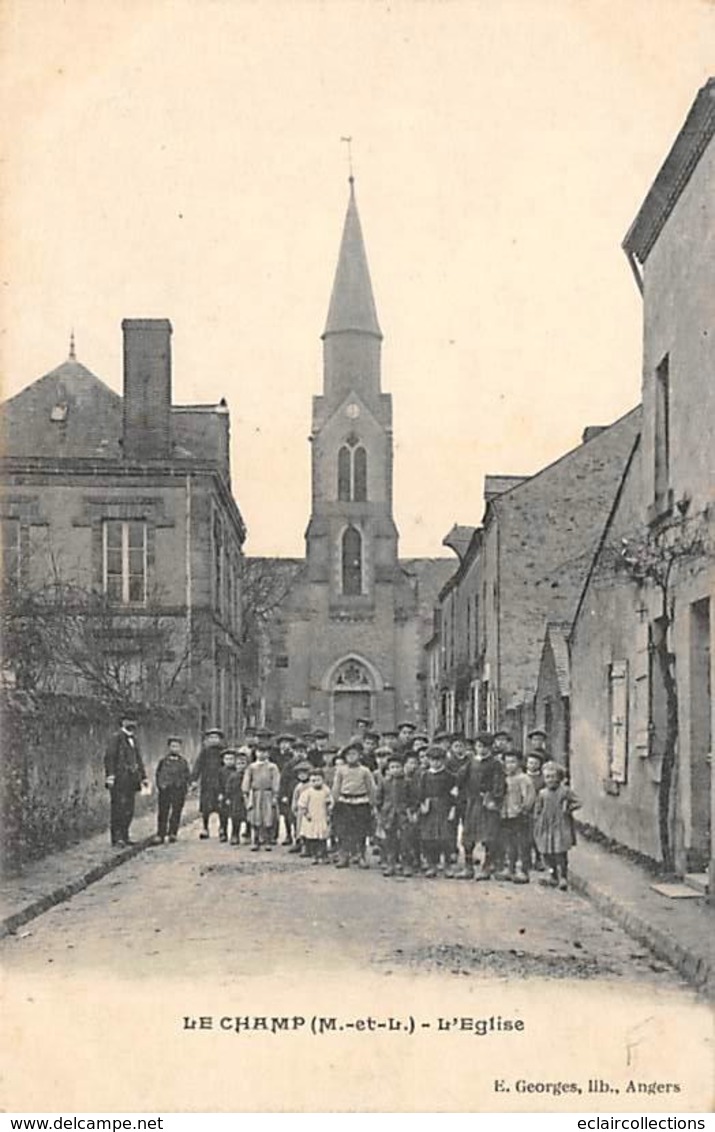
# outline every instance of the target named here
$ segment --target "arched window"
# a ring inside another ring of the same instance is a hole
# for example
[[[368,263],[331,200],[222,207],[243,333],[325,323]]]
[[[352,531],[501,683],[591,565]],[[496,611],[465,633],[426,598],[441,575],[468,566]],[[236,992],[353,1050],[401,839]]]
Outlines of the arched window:
[[[363,446],[357,446],[357,437],[351,436],[348,440],[348,444],[341,447],[338,453],[338,500],[363,502],[367,500],[367,453]]]
[[[354,596],[362,594],[362,537],[359,531],[353,526],[348,526],[342,537],[342,591],[344,595]]]
[[[353,457],[353,500],[362,502],[367,500],[367,456],[365,448],[361,446],[354,450]]]
[[[340,448],[338,456],[338,501],[351,501],[352,462],[352,454],[350,450],[346,445]]]

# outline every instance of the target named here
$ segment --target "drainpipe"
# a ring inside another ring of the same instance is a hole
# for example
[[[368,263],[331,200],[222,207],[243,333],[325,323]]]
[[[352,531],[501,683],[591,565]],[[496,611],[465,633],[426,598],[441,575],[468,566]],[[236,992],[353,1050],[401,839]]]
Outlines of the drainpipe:
[[[186,614],[185,618],[187,642],[187,666],[188,682],[190,687],[192,680],[192,546],[191,533],[192,511],[192,482],[191,473],[187,473],[185,483],[185,573],[186,587],[185,598]]]

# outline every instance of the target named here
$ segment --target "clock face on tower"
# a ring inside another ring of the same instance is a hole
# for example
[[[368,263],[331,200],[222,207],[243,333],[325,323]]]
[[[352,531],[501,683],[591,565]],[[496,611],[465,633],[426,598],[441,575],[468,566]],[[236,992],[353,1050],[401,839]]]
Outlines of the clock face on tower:
[[[353,420],[357,419],[360,415],[360,407],[355,403],[350,403],[345,410],[347,417]]]

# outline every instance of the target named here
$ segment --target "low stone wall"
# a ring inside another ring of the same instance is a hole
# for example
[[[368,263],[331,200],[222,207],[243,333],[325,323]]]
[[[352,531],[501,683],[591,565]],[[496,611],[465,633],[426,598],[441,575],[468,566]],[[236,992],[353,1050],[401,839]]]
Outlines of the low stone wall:
[[[108,823],[108,796],[104,784],[103,758],[107,740],[117,726],[116,713],[94,700],[67,696],[30,696],[6,693],[0,702],[0,719],[2,726],[2,761],[0,765],[0,841],[2,872],[15,875],[26,862],[65,847],[100,829]],[[191,761],[198,750],[199,736],[195,714],[185,709],[153,708],[136,711],[139,721],[138,742],[151,780],[159,756],[165,751],[167,736],[175,733],[184,736],[186,757]],[[137,813],[156,803],[154,797],[137,797]]]

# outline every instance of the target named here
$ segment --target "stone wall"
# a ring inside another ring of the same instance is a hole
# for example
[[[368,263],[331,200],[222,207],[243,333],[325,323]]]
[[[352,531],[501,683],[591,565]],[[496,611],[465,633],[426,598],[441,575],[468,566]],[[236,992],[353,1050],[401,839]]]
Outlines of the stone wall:
[[[104,785],[103,757],[107,740],[117,726],[115,713],[96,701],[76,697],[49,695],[37,697],[6,692],[0,705],[3,741],[3,756],[0,771],[0,845],[3,873],[17,873],[26,862],[62,848],[108,825],[109,800]],[[198,722],[183,709],[156,709],[139,712],[138,742],[150,779],[170,733],[184,735],[185,755],[192,761],[199,748]],[[138,799],[137,812],[156,805],[154,796]]]

